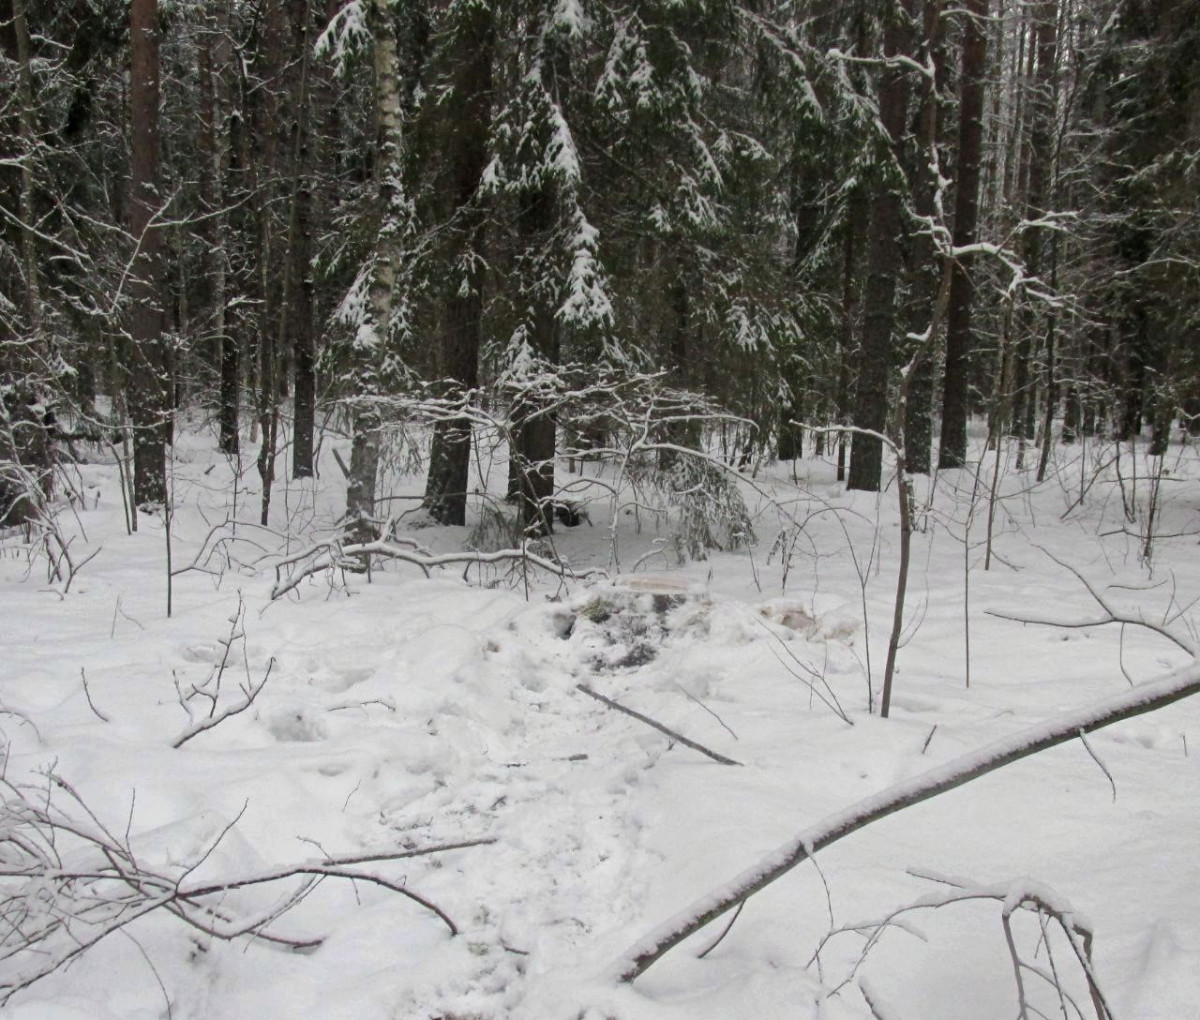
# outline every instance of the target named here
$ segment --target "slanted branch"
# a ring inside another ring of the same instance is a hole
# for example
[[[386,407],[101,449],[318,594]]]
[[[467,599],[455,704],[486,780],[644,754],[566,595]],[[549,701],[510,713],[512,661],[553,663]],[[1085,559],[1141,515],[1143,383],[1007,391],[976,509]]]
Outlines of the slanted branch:
[[[1039,725],[1000,740],[866,798],[804,830],[744,872],[691,905],[634,944],[613,965],[613,977],[626,983],[635,980],[668,952],[713,921],[767,887],[819,851],[884,818],[972,782],[989,773],[1090,732],[1160,709],[1200,692],[1200,665],[1194,662],[1179,671],[1097,703],[1059,715]]]
[[[601,694],[584,684],[578,683],[575,688],[588,696],[615,710],[635,719],[665,735],[674,741],[692,749],[721,764],[728,765],[740,765],[743,764],[718,753],[686,737],[674,730],[645,715],[627,707]]]

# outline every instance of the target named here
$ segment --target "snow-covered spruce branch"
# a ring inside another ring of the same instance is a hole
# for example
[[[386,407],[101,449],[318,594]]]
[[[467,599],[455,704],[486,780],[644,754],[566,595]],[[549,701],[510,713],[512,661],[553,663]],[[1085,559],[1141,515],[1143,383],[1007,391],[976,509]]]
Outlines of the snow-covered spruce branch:
[[[213,881],[188,881],[236,825],[242,814],[227,823],[188,863],[164,868],[148,866],[144,854],[134,854],[128,830],[120,836],[107,827],[67,781],[51,772],[45,785],[27,786],[0,779],[0,932],[0,1008],[15,994],[70,963],[104,939],[156,911],[165,911],[193,929],[226,941],[246,936],[293,950],[309,950],[322,945],[323,937],[297,937],[276,933],[271,927],[322,881],[329,878],[374,884],[410,899],[438,917],[453,936],[459,929],[441,908],[403,884],[363,867],[494,843],[493,839],[470,840],[366,855],[329,856]],[[225,900],[229,891],[300,878],[299,886],[268,911],[250,916],[234,916]]]
[[[1081,709],[1059,715],[1036,726],[1004,738],[866,798],[814,824],[721,887],[715,889],[635,943],[612,966],[613,977],[621,981],[632,982],[669,951],[714,920],[768,886],[819,851],[884,818],[969,783],[1003,767],[1096,730],[1164,707],[1200,692],[1200,663],[1193,662],[1181,670]]]
[[[345,543],[332,539],[280,560],[275,564],[276,578],[270,597],[275,600],[298,587],[304,580],[326,570],[341,567],[358,570],[362,557],[376,556],[415,564],[428,578],[434,568],[460,565],[477,566],[517,562],[527,564],[565,579],[580,580],[593,576],[608,576],[604,568],[589,568],[577,571],[563,563],[552,560],[526,549],[515,548],[490,552],[471,552],[432,554],[411,549],[393,540],[382,539],[370,542]],[[282,577],[284,569],[308,561],[287,578]]]

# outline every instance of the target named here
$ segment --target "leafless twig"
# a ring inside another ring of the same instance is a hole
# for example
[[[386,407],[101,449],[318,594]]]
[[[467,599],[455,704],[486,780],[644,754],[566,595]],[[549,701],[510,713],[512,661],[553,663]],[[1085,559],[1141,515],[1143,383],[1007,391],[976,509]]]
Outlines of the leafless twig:
[[[617,702],[600,694],[581,682],[576,688],[588,696],[659,731],[671,739],[700,753],[719,763],[726,765],[741,765],[741,763],[715,752],[656,721]]]
[[[108,716],[101,712],[95,704],[91,696],[87,681],[85,669],[81,666],[80,671],[82,684],[86,699],[90,709],[100,720],[107,723],[111,721]]]
[[[403,883],[363,867],[490,844],[492,839],[469,840],[379,853],[324,857],[214,881],[196,882],[188,879],[210,857],[241,817],[240,812],[184,866],[151,867],[134,853],[128,832],[116,835],[66,780],[51,771],[42,785],[20,785],[0,777],[0,998],[0,1007],[13,995],[64,966],[113,933],[122,932],[138,918],[163,910],[199,931],[226,941],[249,936],[295,950],[311,949],[321,944],[321,937],[297,938],[266,929],[296,906],[321,880],[332,879],[371,883],[412,900],[436,915],[454,936],[459,929],[443,909]],[[302,882],[268,913],[238,918],[226,906],[229,891],[284,881],[301,878]]]
[[[1140,612],[1136,615],[1119,610],[1086,579],[1077,569],[1061,560],[1045,549],[1040,550],[1057,564],[1072,573],[1100,608],[1101,613],[1095,617],[1067,618],[1014,613],[1002,610],[991,609],[986,611],[991,616],[1016,622],[1042,625],[1068,629],[1086,629],[1114,624],[1138,626],[1160,635],[1194,658],[1200,657],[1200,648],[1195,643],[1172,630],[1167,624],[1148,619]]]
[[[171,746],[177,749],[200,734],[215,727],[229,718],[243,712],[253,704],[265,686],[275,663],[274,657],[272,657],[261,680],[254,684],[244,685],[240,688],[244,696],[242,700],[226,707],[221,711],[198,720],[184,730],[173,742]]]

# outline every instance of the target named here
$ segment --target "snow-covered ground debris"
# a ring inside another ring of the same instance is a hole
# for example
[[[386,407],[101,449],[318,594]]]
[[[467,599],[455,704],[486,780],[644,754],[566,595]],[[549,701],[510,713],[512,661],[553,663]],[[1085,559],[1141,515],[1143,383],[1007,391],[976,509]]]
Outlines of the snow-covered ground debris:
[[[995,617],[1101,623],[1082,576],[1116,607],[1194,641],[1200,566],[1194,538],[1160,539],[1150,564],[1099,480],[1083,506],[1071,507],[1081,465],[1060,451],[1059,476],[1039,486],[1012,471],[997,515],[992,569],[983,571],[985,510],[966,470],[926,484],[891,719],[874,715],[894,594],[898,528],[892,495],[843,494],[821,460],[784,466],[746,490],[759,543],[681,566],[670,559],[668,534],[594,499],[588,526],[557,532],[551,554],[612,575],[578,580],[504,562],[432,569],[395,560],[365,575],[323,570],[273,601],[274,564],[332,534],[343,495],[332,472],[277,493],[271,528],[254,527],[251,454],[239,476],[205,434],[185,433],[175,451],[171,562],[169,618],[165,519],[142,514],[136,535],[126,534],[115,465],[81,465],[83,502],[59,515],[78,548],[98,552],[63,594],[19,533],[0,539],[0,705],[5,805],[0,820],[0,997],[46,969],[3,1007],[12,1020],[279,1017],[673,1020],[898,1018],[1004,1020],[1017,1014],[1017,990],[998,899],[1030,893],[1091,927],[1094,971],[1116,1017],[1181,1020],[1200,1002],[1199,706],[1187,700],[1033,756],[846,837],[748,900],[725,937],[726,914],[629,985],[611,975],[640,938],[827,816],[1064,713],[1113,698],[1189,664],[1186,649],[1135,625],[1046,627]],[[1031,1006],[1048,1015],[1094,1014],[1083,974],[1062,939],[1044,938],[1036,913],[1023,908],[1011,918]],[[1194,450],[1173,448],[1171,493],[1157,520],[1163,536],[1195,528],[1200,472]],[[730,768],[579,691],[579,684],[740,765]],[[410,533],[433,555],[463,551],[463,529],[425,527]],[[909,872],[958,875],[979,897],[954,896]],[[317,873],[329,859],[341,860],[361,881]],[[307,865],[311,870],[265,884],[236,882]],[[391,480],[396,494],[419,495],[420,478]],[[868,917],[896,923],[824,936]]]

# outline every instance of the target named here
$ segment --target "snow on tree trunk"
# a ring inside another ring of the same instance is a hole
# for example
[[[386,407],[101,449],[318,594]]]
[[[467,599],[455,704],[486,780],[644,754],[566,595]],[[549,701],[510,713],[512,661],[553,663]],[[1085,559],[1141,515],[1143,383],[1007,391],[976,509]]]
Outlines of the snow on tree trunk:
[[[132,170],[130,212],[130,230],[138,250],[131,266],[129,329],[130,347],[130,413],[134,431],[134,496],[139,505],[162,505],[166,499],[166,420],[168,399],[161,290],[163,235],[155,216],[160,216],[163,198],[160,181],[159,97],[159,37],[157,0],[132,0],[130,11],[131,78],[130,95]]]

